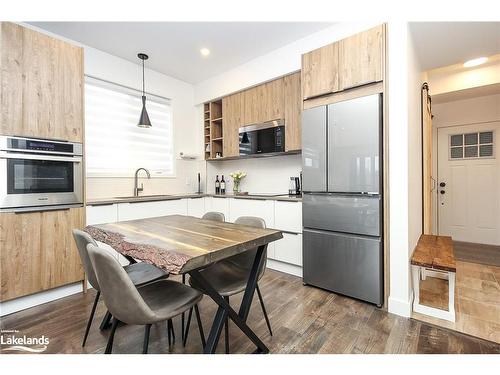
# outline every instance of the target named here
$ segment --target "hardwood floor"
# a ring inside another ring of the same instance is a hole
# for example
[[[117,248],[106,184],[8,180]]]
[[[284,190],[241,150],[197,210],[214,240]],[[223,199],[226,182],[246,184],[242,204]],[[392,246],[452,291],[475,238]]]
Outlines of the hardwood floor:
[[[454,241],[454,250],[456,259],[466,262],[478,263],[488,265],[500,267],[500,246],[489,245],[472,243],[466,242]]]
[[[274,271],[268,269],[260,284],[272,326],[274,335],[270,336],[258,302],[255,296],[248,323],[270,348],[271,353],[500,353],[500,345],[409,319],[390,314],[371,305],[319,289],[303,285],[300,278]],[[91,289],[87,294],[79,294],[3,317],[1,321],[1,329],[17,329],[19,335],[36,336],[46,335],[50,340],[46,353],[104,353],[108,332],[99,331],[98,326],[105,312],[105,305],[100,301],[85,349],[81,347],[81,341],[95,294]],[[200,353],[202,349],[195,319],[193,319],[186,348],[182,347],[180,339],[180,318],[174,318],[176,341],[169,352],[165,324],[154,325],[151,330],[149,353]],[[115,336],[114,353],[141,353],[144,328],[137,326],[120,326]],[[248,353],[254,350],[253,344],[231,323],[230,328],[230,348],[232,353]],[[215,304],[205,296],[200,307],[205,333],[209,331],[215,311]],[[224,349],[224,335],[222,333],[218,350],[221,354]],[[240,298],[234,297],[231,305],[239,304]]]
[[[457,261],[455,300],[456,319],[455,323],[416,313],[411,315],[416,319],[495,342],[500,344],[500,267],[488,266],[480,264]],[[420,290],[421,303],[439,308],[447,308],[448,300],[448,286],[446,280],[428,277],[425,281],[421,281]]]

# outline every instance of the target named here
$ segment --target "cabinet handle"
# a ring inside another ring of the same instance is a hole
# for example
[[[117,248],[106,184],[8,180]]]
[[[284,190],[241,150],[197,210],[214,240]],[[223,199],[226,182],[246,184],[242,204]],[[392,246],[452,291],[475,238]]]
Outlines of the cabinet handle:
[[[285,230],[281,230],[282,233],[293,235],[298,235],[302,233],[300,233],[287,231]]]
[[[153,202],[168,201],[172,201],[184,199],[180,197],[178,198],[161,199],[155,200],[150,200],[144,199],[146,200],[141,200],[126,202],[127,203],[131,204],[144,203]]]
[[[9,212],[14,212],[16,214],[23,214],[40,212],[53,211],[65,211],[71,209],[69,208],[84,207],[81,205],[64,205],[66,206],[62,206],[42,207],[44,206],[39,207],[19,208],[15,209],[11,211]],[[8,212],[10,211],[2,211],[4,212]]]
[[[360,84],[356,84],[344,87],[343,87],[341,91],[352,89],[369,85],[379,82],[381,82],[382,81],[373,80],[371,81]]]
[[[95,203],[91,204],[87,204],[86,206],[94,207],[95,205],[95,207],[100,206],[110,206],[116,204],[114,203]]]

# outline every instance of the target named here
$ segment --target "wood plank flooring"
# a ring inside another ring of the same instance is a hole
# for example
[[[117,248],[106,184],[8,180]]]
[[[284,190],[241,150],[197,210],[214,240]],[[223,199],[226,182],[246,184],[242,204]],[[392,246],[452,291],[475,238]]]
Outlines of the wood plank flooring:
[[[457,261],[455,300],[456,319],[454,323],[417,313],[412,315],[415,319],[492,341],[500,344],[500,267],[488,266],[480,264]],[[427,277],[426,281],[421,281],[420,290],[421,303],[443,309],[447,309],[448,301],[448,288],[447,281],[435,278]]]
[[[269,347],[272,353],[500,353],[500,345],[388,313],[371,305],[309,286],[303,286],[300,278],[268,269],[260,284],[273,329],[273,337],[269,334],[256,296],[249,317],[249,324]],[[51,340],[46,353],[104,353],[108,332],[99,331],[98,326],[105,312],[105,305],[100,301],[86,347],[82,348],[81,343],[86,323],[95,294],[92,289],[86,294],[79,294],[3,317],[0,324],[2,329],[17,329],[19,335],[39,336],[45,335]],[[187,345],[183,348],[180,339],[180,318],[174,318],[176,341],[169,351],[165,324],[155,324],[151,330],[150,353],[200,353],[202,349],[195,318],[192,323]],[[122,326],[117,329],[113,353],[141,353],[144,328],[139,326]],[[231,323],[230,328],[230,343],[231,353],[248,353],[254,350],[253,344]],[[215,311],[215,304],[205,296],[200,307],[204,329],[207,334],[212,323]],[[223,333],[217,350],[220,354],[225,346]],[[231,301],[232,306],[239,305],[241,297],[234,297]]]
[[[471,262],[500,267],[500,246],[499,246],[471,243],[466,242],[454,241],[454,250],[456,259],[466,262]]]

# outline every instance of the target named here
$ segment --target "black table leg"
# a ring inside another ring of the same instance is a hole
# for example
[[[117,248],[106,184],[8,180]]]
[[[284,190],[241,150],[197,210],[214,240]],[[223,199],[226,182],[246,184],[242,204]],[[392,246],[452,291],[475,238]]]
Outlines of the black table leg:
[[[247,284],[238,315],[224,299],[207,281],[198,270],[191,271],[190,274],[200,285],[203,289],[219,306],[204,350],[205,353],[215,353],[216,348],[227,316],[234,322],[257,347],[256,352],[263,353],[268,353],[269,349],[267,347],[250,328],[246,323],[247,318],[250,310],[251,304],[257,283],[259,267],[262,264],[265,245],[259,247],[257,251]]]

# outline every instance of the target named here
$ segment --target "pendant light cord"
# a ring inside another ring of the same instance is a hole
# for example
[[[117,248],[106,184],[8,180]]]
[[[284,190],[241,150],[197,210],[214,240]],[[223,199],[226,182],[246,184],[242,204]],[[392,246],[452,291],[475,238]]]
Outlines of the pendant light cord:
[[[142,63],[143,67],[142,65],[143,70],[142,68],[143,72],[142,72],[143,74],[143,96],[145,96],[145,75],[144,71],[145,71],[144,59],[143,58]]]

